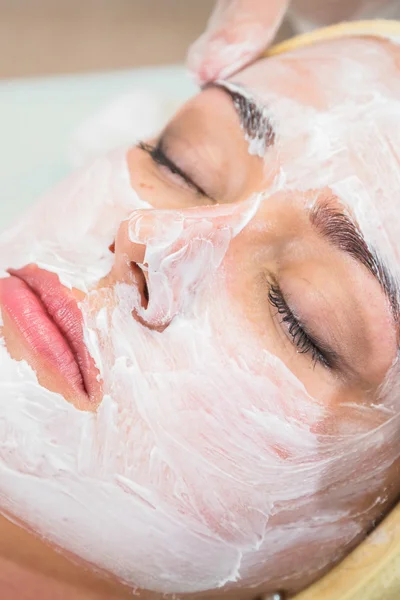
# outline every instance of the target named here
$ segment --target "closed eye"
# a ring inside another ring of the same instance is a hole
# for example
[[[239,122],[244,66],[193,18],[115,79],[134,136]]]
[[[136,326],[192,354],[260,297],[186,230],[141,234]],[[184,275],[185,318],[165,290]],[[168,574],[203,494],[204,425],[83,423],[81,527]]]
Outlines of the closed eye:
[[[329,369],[336,369],[339,360],[336,352],[323,346],[323,344],[315,339],[311,334],[307,332],[305,327],[295,315],[287,303],[279,286],[276,282],[269,282],[268,299],[271,305],[276,309],[280,319],[281,326],[283,326],[291,341],[296,348],[298,353],[303,354],[310,354],[314,366],[318,363]]]
[[[181,178],[187,186],[194,190],[202,196],[209,198],[208,194],[204,190],[204,189],[195,182],[169,158],[162,146],[162,140],[160,140],[156,146],[142,142],[138,143],[138,148],[149,154],[149,155],[155,164],[166,167],[171,173]]]

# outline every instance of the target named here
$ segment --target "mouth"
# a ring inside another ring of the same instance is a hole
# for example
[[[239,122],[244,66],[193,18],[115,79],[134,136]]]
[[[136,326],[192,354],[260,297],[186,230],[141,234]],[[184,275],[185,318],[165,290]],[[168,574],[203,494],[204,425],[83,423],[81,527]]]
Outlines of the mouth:
[[[59,392],[79,408],[92,409],[99,402],[101,388],[98,371],[84,341],[83,321],[76,297],[73,292],[61,284],[56,274],[42,269],[32,264],[17,270],[10,269],[8,278],[0,279],[0,302],[5,326],[4,333],[8,350],[7,337],[11,339],[11,355],[18,360],[25,359],[36,372],[40,384],[52,391]],[[7,329],[11,330],[12,334],[7,336]]]

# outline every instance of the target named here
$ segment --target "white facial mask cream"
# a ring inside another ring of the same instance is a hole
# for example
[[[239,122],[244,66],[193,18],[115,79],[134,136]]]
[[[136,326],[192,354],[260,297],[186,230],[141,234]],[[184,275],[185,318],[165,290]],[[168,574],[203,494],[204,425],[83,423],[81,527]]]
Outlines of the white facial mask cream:
[[[230,308],[224,293],[223,259],[230,242],[253,217],[261,200],[259,196],[241,205],[201,208],[181,212],[144,209],[134,192],[123,188],[127,175],[125,162],[105,159],[74,178],[66,190],[69,204],[85,199],[91,213],[83,205],[81,227],[68,230],[68,245],[62,235],[45,245],[37,243],[52,197],[43,200],[37,221],[28,216],[33,252],[27,257],[17,246],[23,224],[7,237],[7,267],[33,262],[59,274],[65,283],[85,290],[110,267],[100,249],[108,246],[116,228],[111,219],[103,219],[108,228],[95,235],[93,223],[100,219],[94,199],[98,189],[90,175],[107,172],[108,189],[102,185],[102,196],[109,199],[102,210],[113,209],[120,219],[137,205],[126,221],[132,243],[144,244],[150,302],[144,311],[135,286],[122,284],[89,293],[81,306],[85,323],[86,341],[104,380],[104,398],[96,414],[76,410],[61,397],[42,388],[27,363],[13,361],[1,346],[1,422],[6,443],[1,450],[1,478],[2,510],[45,536],[49,541],[114,574],[131,585],[163,592],[184,592],[215,588],[252,574],[251,556],[260,550],[270,514],[282,491],[276,491],[276,472],[288,454],[312,456],[316,451],[316,437],[309,428],[322,411],[278,359],[260,350],[263,366],[273,365],[274,380],[255,375],[253,369],[230,354],[231,336],[236,341],[235,322],[224,319],[229,335],[220,330],[221,318]],[[299,477],[282,473],[287,501],[299,502]],[[134,308],[147,324],[169,325],[161,334],[132,319]],[[271,387],[269,411],[274,413],[273,422],[265,419],[265,386]],[[303,490],[306,495],[318,488],[319,467]],[[71,267],[78,251],[90,254],[75,273]],[[290,434],[286,419],[301,416]]]
[[[119,578],[132,587],[179,595],[234,585],[257,585],[264,581],[285,583],[295,553],[308,553],[304,568],[296,577],[318,573],[360,534],[362,525],[350,508],[369,491],[378,493],[387,467],[394,461],[391,444],[397,433],[397,407],[379,400],[374,406],[348,406],[349,421],[333,435],[324,433],[323,424],[333,417],[330,409],[308,394],[302,383],[242,325],[228,291],[225,261],[237,236],[253,221],[269,192],[236,204],[167,211],[152,209],[130,186],[125,152],[115,152],[82,170],[44,199],[0,239],[0,269],[17,268],[30,263],[57,274],[65,286],[86,292],[81,305],[86,343],[100,373],[104,396],[96,412],[81,412],[62,397],[41,387],[28,363],[11,359],[4,344],[0,345],[0,493],[0,512],[26,525],[54,545]],[[143,307],[136,282],[98,286],[111,270],[114,257],[108,246],[121,235],[127,244],[144,247],[142,268],[146,275],[149,303]],[[285,177],[279,180],[280,191],[304,187],[310,170],[285,157],[286,147],[282,146]],[[322,544],[326,551],[322,561],[318,549]],[[380,424],[370,432],[371,421]]]

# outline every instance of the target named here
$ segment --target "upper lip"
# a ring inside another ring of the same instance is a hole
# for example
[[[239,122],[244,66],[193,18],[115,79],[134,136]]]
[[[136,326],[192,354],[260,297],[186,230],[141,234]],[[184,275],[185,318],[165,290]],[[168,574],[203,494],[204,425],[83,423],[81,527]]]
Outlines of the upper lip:
[[[9,274],[22,280],[40,300],[47,312],[49,317],[57,327],[67,343],[75,359],[82,377],[82,386],[87,396],[92,400],[98,398],[100,387],[98,380],[98,371],[84,341],[82,315],[76,300],[68,289],[61,284],[56,274],[39,268],[35,265],[29,265],[20,269],[8,269]]]

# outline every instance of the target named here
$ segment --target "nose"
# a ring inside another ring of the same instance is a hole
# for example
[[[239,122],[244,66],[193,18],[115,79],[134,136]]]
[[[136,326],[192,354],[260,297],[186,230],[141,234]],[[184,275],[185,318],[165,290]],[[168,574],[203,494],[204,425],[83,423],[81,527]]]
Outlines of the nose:
[[[200,291],[209,285],[219,268],[232,240],[241,231],[256,212],[259,200],[252,199],[243,203],[193,208],[178,211],[174,210],[143,209],[134,211],[129,218],[121,223],[115,241],[115,260],[113,270],[113,281],[133,285],[138,291],[139,302],[133,309],[133,315],[148,328],[159,330],[165,329],[177,315],[194,311]]]

